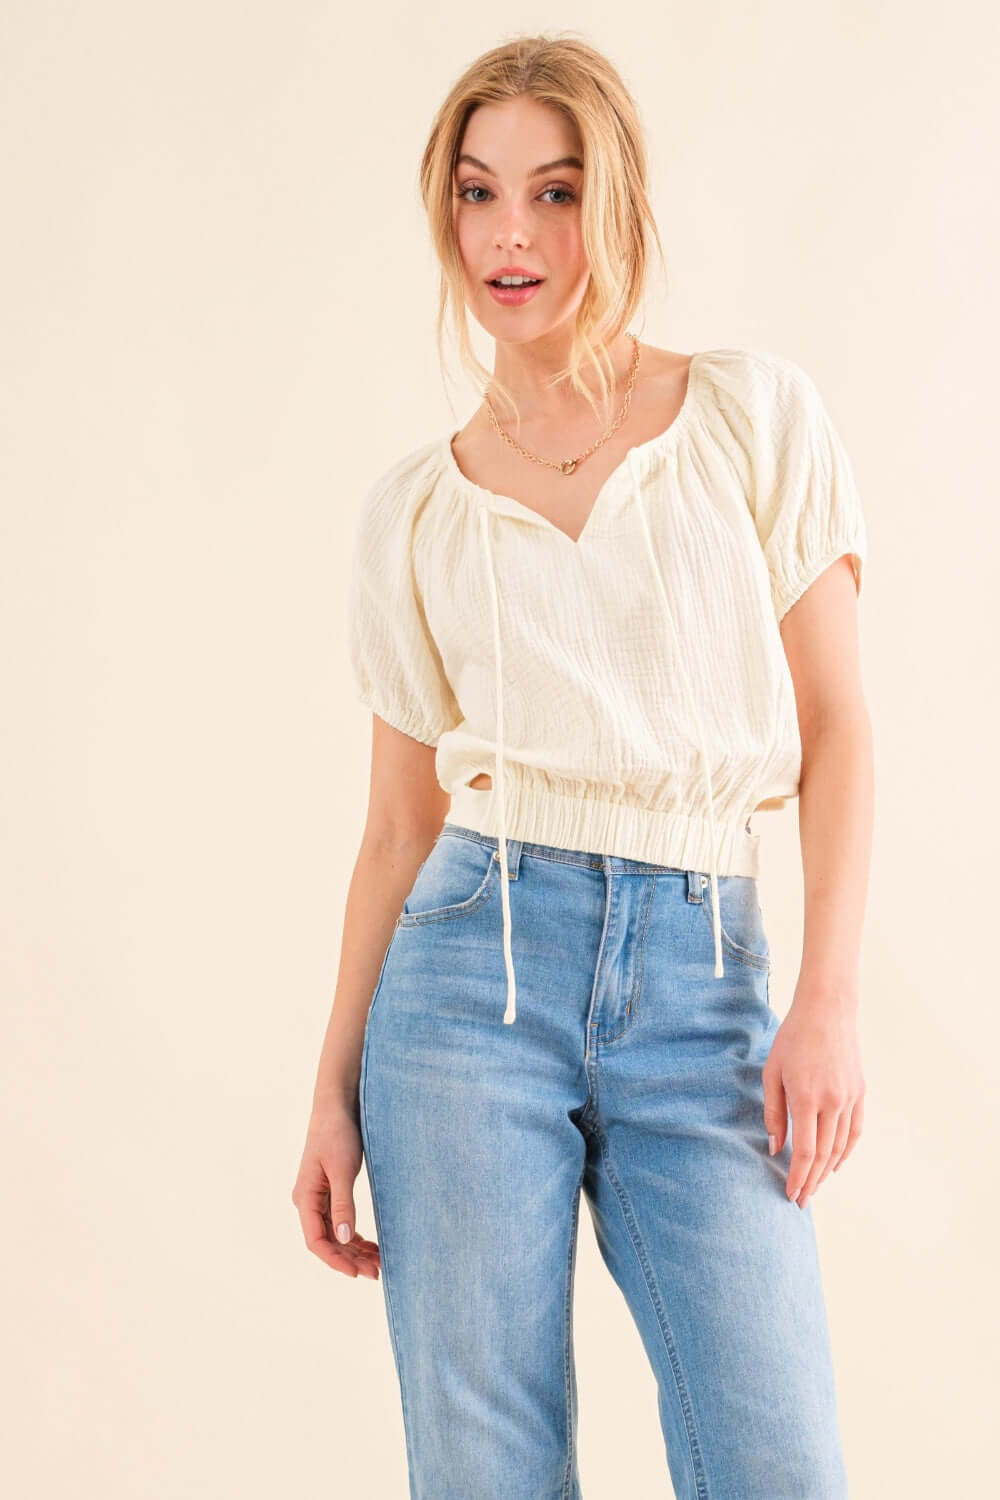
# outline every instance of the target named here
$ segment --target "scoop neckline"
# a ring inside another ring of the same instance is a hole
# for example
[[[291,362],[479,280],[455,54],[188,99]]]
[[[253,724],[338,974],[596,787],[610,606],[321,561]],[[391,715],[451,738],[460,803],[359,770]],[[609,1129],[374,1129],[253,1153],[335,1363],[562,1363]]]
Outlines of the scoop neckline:
[[[695,405],[701,361],[712,351],[695,351],[690,357],[685,393],[680,407],[669,425],[650,438],[631,446],[600,487],[579,535],[575,539],[539,512],[513,496],[485,487],[470,479],[459,466],[451,445],[461,429],[454,429],[445,433],[440,440],[441,455],[444,465],[452,480],[491,509],[515,513],[534,520],[544,528],[554,531],[573,547],[579,546],[589,531],[605,495],[628,469],[633,455],[643,457],[660,449],[667,449],[689,423]]]

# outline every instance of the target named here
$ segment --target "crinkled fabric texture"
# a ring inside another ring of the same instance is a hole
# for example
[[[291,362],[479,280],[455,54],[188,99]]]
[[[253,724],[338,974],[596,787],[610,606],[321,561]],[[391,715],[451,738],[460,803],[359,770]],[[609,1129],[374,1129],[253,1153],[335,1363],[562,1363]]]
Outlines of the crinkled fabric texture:
[[[813,380],[792,359],[758,350],[720,349],[695,354],[682,412],[665,432],[633,448],[603,487],[577,542],[516,499],[481,488],[460,473],[446,434],[398,459],[371,485],[357,517],[348,616],[350,655],[361,702],[397,728],[436,749],[436,770],[455,821],[485,834],[498,833],[496,629],[501,643],[506,837],[705,870],[711,858],[704,763],[710,768],[719,874],[758,874],[757,843],[747,821],[757,805],[796,796],[802,762],[794,694],[779,630],[780,619],[823,570],[843,554],[850,557],[859,594],[868,535],[850,461]],[[468,787],[480,771],[495,776],[492,789]],[[649,529],[661,591],[643,528]]]

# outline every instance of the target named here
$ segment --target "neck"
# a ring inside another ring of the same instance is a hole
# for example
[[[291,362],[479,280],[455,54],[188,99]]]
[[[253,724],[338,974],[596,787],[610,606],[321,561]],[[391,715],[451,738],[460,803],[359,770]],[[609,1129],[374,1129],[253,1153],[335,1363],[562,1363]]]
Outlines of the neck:
[[[560,332],[554,332],[527,343],[513,343],[497,340],[493,376],[512,392],[525,421],[558,419],[581,409],[582,397],[565,382],[555,387],[551,385],[552,378],[568,361],[570,339]],[[609,346],[616,390],[624,389],[636,350],[633,339],[623,332]],[[580,376],[596,397],[597,388],[593,372],[585,367]]]

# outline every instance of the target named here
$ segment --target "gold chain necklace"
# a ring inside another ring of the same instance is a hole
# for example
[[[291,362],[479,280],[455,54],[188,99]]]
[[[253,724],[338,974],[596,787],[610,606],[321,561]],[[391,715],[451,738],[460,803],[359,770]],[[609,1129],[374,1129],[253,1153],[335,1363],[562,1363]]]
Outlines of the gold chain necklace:
[[[565,474],[571,474],[582,461],[607,441],[620,425],[628,412],[639,360],[640,342],[636,335],[630,333],[626,335],[634,340],[634,350],[621,411],[606,433],[587,449],[575,458],[558,461],[545,460],[529,452],[512,439],[501,427],[488,397],[484,395],[484,400],[489,415],[500,437],[523,456],[542,465],[555,468]]]

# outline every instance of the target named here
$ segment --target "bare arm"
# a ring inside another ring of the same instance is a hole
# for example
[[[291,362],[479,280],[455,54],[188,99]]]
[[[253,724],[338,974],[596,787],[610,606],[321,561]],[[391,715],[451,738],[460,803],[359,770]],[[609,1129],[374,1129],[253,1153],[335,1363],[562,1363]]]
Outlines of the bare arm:
[[[792,1117],[793,1152],[785,1193],[802,1207],[831,1169],[835,1171],[861,1134],[865,1090],[856,1027],[859,998],[859,957],[867,889],[873,818],[873,768],[871,727],[861,685],[856,592],[851,562],[842,556],[821,574],[782,619],[781,632],[795,690],[802,751],[799,818],[804,882],[804,926],[802,961],[791,1007],[775,1038],[764,1072],[766,1125],[780,1151],[786,1137],[788,1112]]]
[[[862,688],[855,584],[849,561],[843,556],[820,576],[782,620],[781,631],[795,690],[802,754],[799,800],[799,821],[804,883],[804,932],[798,1000],[854,1008],[858,1003],[859,959],[867,892],[873,821],[873,761],[871,728]]]
[[[446,817],[449,799],[436,780],[434,749],[397,730],[373,713],[370,788],[366,822],[347,896],[340,959],[332,1010],[321,1052],[314,1094],[314,1108],[324,1110],[344,1108],[356,1114],[364,1029],[380,966],[404,900]]]
[[[365,1026],[378,974],[404,900],[445,819],[450,800],[436,780],[434,749],[404,734],[373,714],[370,790],[366,823],[347,896],[339,967],[331,1013],[321,1051],[306,1142],[292,1194],[308,1249],[345,1275],[378,1278],[379,1258],[377,1243],[356,1233],[353,1185],[362,1165],[359,1087]],[[347,1226],[342,1237],[336,1234],[339,1225]]]

